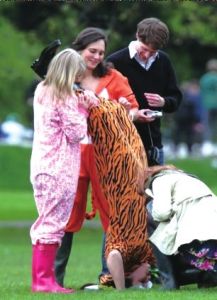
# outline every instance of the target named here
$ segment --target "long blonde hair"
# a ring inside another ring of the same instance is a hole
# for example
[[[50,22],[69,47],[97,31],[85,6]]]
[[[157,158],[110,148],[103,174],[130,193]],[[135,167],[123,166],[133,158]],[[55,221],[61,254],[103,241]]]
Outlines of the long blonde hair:
[[[77,77],[82,76],[86,68],[84,61],[80,54],[74,50],[69,48],[66,48],[53,57],[49,65],[48,70],[46,77],[44,81],[44,85],[47,85],[51,87],[53,91],[53,97],[58,101],[63,101],[67,96],[71,96],[73,92],[73,85]]]

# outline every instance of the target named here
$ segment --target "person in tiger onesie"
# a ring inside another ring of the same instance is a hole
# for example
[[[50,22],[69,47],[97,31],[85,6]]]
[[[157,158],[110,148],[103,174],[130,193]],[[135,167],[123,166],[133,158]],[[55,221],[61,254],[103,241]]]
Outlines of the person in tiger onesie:
[[[108,101],[101,98],[98,106],[92,109],[89,116],[88,129],[91,136],[94,148],[96,164],[97,169],[100,179],[101,186],[109,205],[109,224],[106,235],[106,240],[105,253],[107,264],[116,288],[121,289],[125,288],[126,279],[130,279],[133,286],[145,283],[148,279],[148,263],[153,263],[152,251],[148,242],[147,225],[147,213],[145,207],[146,198],[140,192],[138,188],[143,177],[141,175],[144,170],[147,166],[147,160],[145,151],[141,140],[134,125],[127,114],[125,108],[119,104]]]
[[[112,68],[103,62],[104,55],[107,42],[104,32],[98,28],[90,27],[82,31],[78,36],[72,46],[81,54],[85,61],[87,68],[87,74],[82,79],[80,83],[82,88],[89,89],[99,96],[111,101],[119,102],[125,108],[123,112],[126,119],[128,113],[131,120],[137,120],[144,116],[143,110],[138,111],[138,104],[126,78],[121,75],[118,71]],[[93,179],[98,195],[101,190],[101,186],[96,187],[97,179],[94,175],[93,168],[95,169],[95,162],[92,144],[83,145],[81,148],[86,151],[81,152],[81,166],[83,161],[86,162],[81,169],[87,173],[87,177],[84,177],[83,173],[80,173],[79,183],[85,183],[85,187],[79,188],[79,197],[76,196],[75,203],[70,219],[65,230],[65,234],[55,260],[55,274],[58,282],[62,287],[65,273],[65,269],[67,264],[71,249],[73,233],[79,230],[83,222],[85,214],[87,188],[90,180],[93,185]],[[99,197],[94,194],[94,207],[99,210],[103,227],[106,233],[109,224],[108,207],[107,200],[103,194]],[[99,277],[100,283],[105,285],[109,285],[114,283],[104,263],[104,244],[103,242],[102,263],[103,268]],[[147,265],[137,263],[141,267],[133,266],[133,278],[132,282],[135,282],[136,276],[145,277],[147,270]],[[144,233],[141,237],[141,240],[144,236],[144,242],[147,243],[146,229],[146,213],[144,213],[144,205],[142,205],[142,212],[139,218],[139,222],[145,222],[140,228],[144,229]],[[147,261],[151,261],[152,254],[148,245],[143,251],[147,251],[146,255]],[[130,128],[125,131],[135,137],[135,129],[133,125],[133,133]],[[111,263],[110,269],[115,264]],[[44,64],[44,59],[41,59],[42,63]],[[131,198],[135,199],[133,193]],[[117,272],[113,273],[114,278]],[[43,65],[43,70],[45,70],[45,66]],[[88,179],[89,174],[92,176]]]
[[[106,285],[114,284],[107,267],[104,255],[104,251],[105,245],[104,240],[109,222],[109,210],[107,200],[101,188],[96,168],[93,145],[90,137],[88,134],[81,142],[81,165],[77,192],[72,212],[68,223],[65,229],[65,234],[61,246],[58,251],[55,262],[55,272],[58,283],[63,286],[64,284],[65,272],[68,262],[73,244],[73,237],[76,232],[79,232],[86,217],[93,217],[98,210],[103,230],[102,259],[102,269],[99,275],[99,283]],[[80,88],[93,91],[97,95],[111,101],[119,102],[124,106],[130,115],[131,119],[136,119],[136,114],[138,110],[138,105],[135,96],[132,91],[126,78],[109,64],[104,62],[104,58],[107,44],[107,37],[102,29],[94,27],[87,27],[79,33],[73,42],[72,47],[80,53],[84,60],[87,68],[84,75],[80,78],[79,85]],[[90,213],[86,213],[86,209],[88,194],[88,189],[91,184],[91,191],[93,211]]]

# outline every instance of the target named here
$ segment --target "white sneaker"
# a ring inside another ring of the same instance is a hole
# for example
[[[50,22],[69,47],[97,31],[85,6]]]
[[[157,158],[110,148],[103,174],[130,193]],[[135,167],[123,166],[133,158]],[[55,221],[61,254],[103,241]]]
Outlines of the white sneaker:
[[[130,288],[135,289],[151,289],[153,285],[154,284],[150,281],[145,282],[147,283],[141,284],[143,283],[136,285],[135,285]]]
[[[99,290],[99,285],[95,284],[93,285],[86,286],[85,285],[84,290],[90,291],[94,291]]]

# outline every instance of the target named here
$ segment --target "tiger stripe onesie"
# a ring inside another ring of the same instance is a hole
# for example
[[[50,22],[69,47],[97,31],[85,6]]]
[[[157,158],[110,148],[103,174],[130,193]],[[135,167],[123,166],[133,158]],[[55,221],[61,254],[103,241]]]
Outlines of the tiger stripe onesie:
[[[117,103],[101,99],[99,106],[92,108],[89,116],[88,129],[93,142],[96,161],[96,165],[100,179],[101,186],[108,201],[109,205],[109,226],[106,235],[106,245],[105,256],[107,257],[110,251],[116,249],[121,253],[123,260],[125,273],[130,273],[141,264],[145,262],[153,263],[153,259],[151,247],[148,241],[147,224],[147,214],[145,206],[145,197],[140,195],[137,190],[138,182],[138,177],[147,165],[147,160],[144,148],[141,140],[134,125],[130,120],[124,107]]]

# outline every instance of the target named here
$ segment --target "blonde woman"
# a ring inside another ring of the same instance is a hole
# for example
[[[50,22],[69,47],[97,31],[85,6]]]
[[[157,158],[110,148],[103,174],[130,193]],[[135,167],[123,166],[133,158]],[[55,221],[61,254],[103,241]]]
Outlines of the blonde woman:
[[[34,97],[34,136],[31,160],[31,182],[33,186],[34,196],[38,214],[38,218],[31,227],[30,234],[33,246],[32,265],[32,292],[39,292],[62,293],[72,293],[74,290],[63,288],[56,282],[54,274],[54,261],[57,250],[64,234],[64,230],[70,215],[72,209],[74,196],[76,192],[80,165],[80,141],[86,135],[87,129],[87,119],[90,108],[99,102],[92,92],[85,92],[81,94],[75,94],[72,87],[77,78],[83,74],[85,70],[85,65],[80,55],[74,49],[65,49],[57,54],[50,63],[45,80],[37,86]]]

